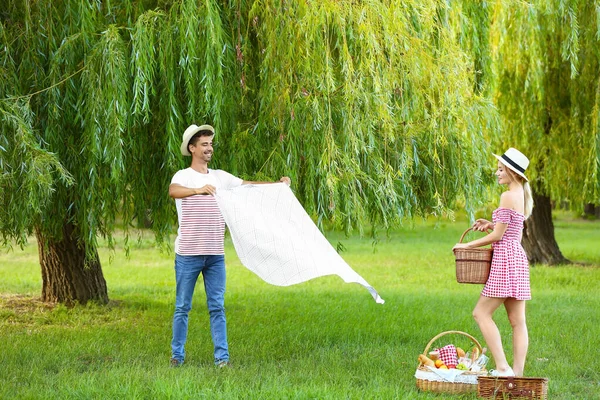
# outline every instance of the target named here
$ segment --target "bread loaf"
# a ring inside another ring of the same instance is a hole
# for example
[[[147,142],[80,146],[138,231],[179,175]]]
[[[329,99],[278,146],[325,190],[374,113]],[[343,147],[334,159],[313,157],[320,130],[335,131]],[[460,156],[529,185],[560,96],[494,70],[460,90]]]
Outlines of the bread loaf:
[[[436,350],[429,352],[429,358],[434,361],[438,359],[439,357],[439,352]]]
[[[433,361],[423,354],[420,354],[418,358],[419,362],[424,365],[434,367],[435,365],[434,361]]]

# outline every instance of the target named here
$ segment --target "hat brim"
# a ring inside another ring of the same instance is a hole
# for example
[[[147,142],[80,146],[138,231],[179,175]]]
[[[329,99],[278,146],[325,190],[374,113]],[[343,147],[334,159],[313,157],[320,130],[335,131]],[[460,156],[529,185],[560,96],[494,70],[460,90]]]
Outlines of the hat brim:
[[[515,168],[506,162],[502,157],[495,154],[492,155],[497,158],[504,166],[510,169],[515,173],[523,178],[528,182],[529,180],[525,175],[525,174],[519,171]]]
[[[201,131],[210,131],[212,136],[214,136],[214,130],[210,127],[206,125],[201,125],[203,126],[198,126],[190,130],[185,132],[183,136],[182,141],[180,148],[181,154],[184,156],[192,156],[188,149],[189,142],[194,135]]]

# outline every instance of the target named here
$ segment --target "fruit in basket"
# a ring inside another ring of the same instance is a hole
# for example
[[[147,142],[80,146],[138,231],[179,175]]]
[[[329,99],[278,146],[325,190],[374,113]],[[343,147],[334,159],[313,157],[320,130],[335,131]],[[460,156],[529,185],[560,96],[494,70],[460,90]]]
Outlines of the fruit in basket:
[[[456,367],[456,369],[461,370],[468,370],[467,366],[465,364],[461,363],[459,363]]]
[[[446,365],[442,364],[439,368],[440,369],[449,369]]]
[[[423,354],[421,354],[420,356],[419,354],[418,361],[422,364],[428,366],[434,367],[435,366],[434,361],[433,361]]]
[[[465,356],[465,352],[462,348],[458,347],[456,347],[457,354],[458,358],[464,357]]]
[[[467,353],[465,357],[459,358],[458,361],[459,364],[463,364],[466,369],[468,370],[472,364],[472,362],[470,358],[470,353]],[[457,367],[458,369],[458,364]]]
[[[440,367],[445,366],[442,360],[438,359],[434,362],[436,368],[442,368]]]

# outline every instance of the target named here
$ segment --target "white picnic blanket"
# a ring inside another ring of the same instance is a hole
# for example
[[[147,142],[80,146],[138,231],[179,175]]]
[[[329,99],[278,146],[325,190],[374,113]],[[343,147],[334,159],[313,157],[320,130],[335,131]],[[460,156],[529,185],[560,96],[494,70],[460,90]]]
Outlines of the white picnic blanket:
[[[289,187],[285,183],[264,185],[244,185],[230,190],[219,189],[215,196],[216,200],[230,232],[237,253],[243,265],[268,283],[279,286],[288,286],[326,275],[337,275],[348,283],[358,283],[368,290],[377,303],[383,304],[384,300],[380,297],[375,289],[371,286],[344,261],[323,235],[303,208]]]
[[[415,374],[415,378],[423,380],[442,382],[461,383],[478,384],[477,375],[473,374],[465,374],[466,370],[450,369],[439,369],[427,366],[425,367],[430,371],[424,371],[417,369]]]

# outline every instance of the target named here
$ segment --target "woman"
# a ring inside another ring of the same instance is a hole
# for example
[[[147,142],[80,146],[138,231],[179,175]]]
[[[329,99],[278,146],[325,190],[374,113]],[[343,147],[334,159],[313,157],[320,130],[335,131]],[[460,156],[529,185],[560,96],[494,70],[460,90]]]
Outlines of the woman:
[[[499,207],[493,212],[492,222],[479,218],[473,226],[474,230],[483,231],[494,230],[484,237],[467,243],[456,244],[454,248],[474,248],[492,244],[494,250],[489,278],[481,294],[473,313],[474,318],[478,324],[495,361],[496,369],[490,372],[492,376],[522,376],[528,347],[528,336],[525,313],[525,300],[531,299],[528,260],[521,243],[524,220],[530,216],[533,206],[530,186],[524,173],[530,161],[519,151],[511,147],[501,156],[494,155],[498,160],[498,168],[496,174],[499,184],[508,186],[508,190],[501,194]],[[493,314],[503,303],[513,330],[513,368],[508,364],[503,348],[499,330],[492,318]]]

